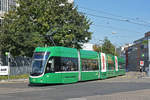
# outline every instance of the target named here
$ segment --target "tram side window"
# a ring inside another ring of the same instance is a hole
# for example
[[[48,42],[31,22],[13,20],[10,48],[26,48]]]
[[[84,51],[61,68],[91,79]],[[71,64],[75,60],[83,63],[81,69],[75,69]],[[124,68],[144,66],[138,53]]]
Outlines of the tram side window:
[[[61,57],[54,57],[54,66],[55,72],[59,72],[61,68]]]
[[[119,62],[119,69],[125,69],[125,63]]]
[[[82,59],[82,71],[89,71],[94,70],[98,70],[98,60],[90,59]]]
[[[54,63],[55,69],[55,71],[77,71],[78,69],[78,59],[77,58],[65,57],[55,57],[55,62],[54,60],[55,65]]]
[[[53,61],[54,63],[54,59],[49,59],[46,66],[46,71],[44,72],[49,73],[55,72],[54,65]]]
[[[107,57],[108,61],[108,70],[114,70],[115,68],[115,64],[112,58],[112,57],[109,56]]]

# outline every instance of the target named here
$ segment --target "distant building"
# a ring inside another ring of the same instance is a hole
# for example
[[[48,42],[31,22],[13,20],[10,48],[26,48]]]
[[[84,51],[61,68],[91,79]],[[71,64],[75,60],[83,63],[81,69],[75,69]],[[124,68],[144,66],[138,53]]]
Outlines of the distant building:
[[[93,52],[93,44],[88,43],[84,43],[86,44],[83,44],[82,49],[85,50],[92,50]]]
[[[0,26],[2,23],[3,18],[2,18],[4,15],[6,13],[10,10],[12,6],[16,6],[16,2],[15,1],[17,0],[0,0]],[[2,54],[1,56],[1,50],[0,52],[0,63],[2,59],[2,56],[1,58]]]
[[[1,13],[3,13],[8,12],[11,8],[11,6],[15,6],[16,4],[16,0],[0,0],[0,9]]]
[[[149,55],[148,57],[149,51],[148,51],[150,48],[150,46],[147,45],[150,44],[149,39],[150,41],[150,32],[146,32],[148,33],[145,33],[145,36],[133,42],[133,45],[127,47],[125,51],[126,51],[126,61],[127,65],[126,65],[128,69],[128,70],[133,71],[138,71],[140,68],[140,61],[144,61],[144,64],[143,69],[144,69],[148,68],[149,64],[148,61],[149,63]]]
[[[12,6],[16,6],[16,2],[15,1],[17,0],[0,0],[0,24],[2,24],[2,17],[4,14],[5,13],[9,11],[10,10]]]
[[[132,47],[134,45],[132,44],[126,44],[123,46],[121,46],[121,52],[120,57],[124,58],[126,61],[126,68],[127,70],[128,62],[128,51],[129,47]]]
[[[121,53],[120,56],[123,57],[125,57],[126,49],[134,44],[126,44],[123,46],[121,46],[121,51],[120,49]]]

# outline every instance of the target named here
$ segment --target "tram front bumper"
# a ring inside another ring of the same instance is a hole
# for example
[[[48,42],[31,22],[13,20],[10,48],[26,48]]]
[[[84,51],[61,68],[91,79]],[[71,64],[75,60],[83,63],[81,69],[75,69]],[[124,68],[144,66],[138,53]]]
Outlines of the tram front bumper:
[[[37,78],[29,77],[29,83],[33,84],[36,83],[34,84],[39,83],[45,83],[45,82],[42,77]]]

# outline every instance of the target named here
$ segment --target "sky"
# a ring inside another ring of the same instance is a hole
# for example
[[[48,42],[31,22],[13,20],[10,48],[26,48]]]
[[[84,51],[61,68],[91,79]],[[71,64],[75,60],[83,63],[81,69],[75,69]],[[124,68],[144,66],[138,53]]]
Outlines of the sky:
[[[108,38],[112,43],[118,47],[129,43],[133,43],[133,41],[137,40],[143,37],[146,32],[150,31],[150,0],[74,0],[76,8],[77,7],[78,7],[78,11],[83,12],[87,18],[91,20],[92,24],[89,31],[93,32],[92,39],[90,42],[90,43],[97,44],[101,44],[105,37],[109,37]]]

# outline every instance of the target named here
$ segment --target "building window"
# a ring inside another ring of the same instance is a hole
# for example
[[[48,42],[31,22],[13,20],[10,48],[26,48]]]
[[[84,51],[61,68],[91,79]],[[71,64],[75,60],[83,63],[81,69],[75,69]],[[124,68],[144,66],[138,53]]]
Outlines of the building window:
[[[143,49],[144,49],[144,45],[141,45],[140,48]]]
[[[98,60],[94,59],[82,59],[82,71],[87,71],[98,70],[99,69],[98,64]]]
[[[0,11],[5,11],[3,12],[7,11],[6,12],[11,9],[12,6],[16,6],[16,4],[15,0],[0,0]]]
[[[8,5],[8,10],[12,9],[13,6],[16,6],[16,4],[15,0],[9,0]]]

